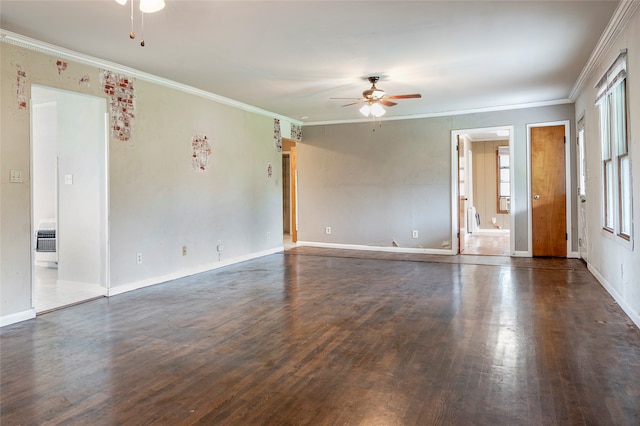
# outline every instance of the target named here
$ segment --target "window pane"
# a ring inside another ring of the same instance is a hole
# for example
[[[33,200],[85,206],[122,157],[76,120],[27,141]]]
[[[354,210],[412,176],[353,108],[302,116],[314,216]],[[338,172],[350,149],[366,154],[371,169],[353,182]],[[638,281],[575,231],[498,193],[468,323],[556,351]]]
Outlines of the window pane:
[[[506,182],[508,183],[510,179],[509,180],[510,176],[509,169],[500,169],[500,182]]]
[[[611,100],[613,120],[612,124],[613,126],[613,132],[614,144],[617,155],[623,154],[627,152],[626,125],[626,112],[625,89],[625,79],[622,82],[618,84],[611,94]]]
[[[604,198],[605,196],[605,202],[604,204],[605,208],[604,217],[605,221],[604,223],[605,227],[612,229],[614,226],[613,221],[614,195],[613,186],[614,182],[613,177],[613,162],[609,160],[605,162],[604,184],[605,190]]]
[[[499,155],[499,167],[502,168],[509,168],[509,156],[507,155]]]
[[[504,197],[510,196],[510,187],[509,183],[500,183],[500,192],[499,196]]]
[[[632,206],[631,197],[631,177],[629,163],[629,156],[624,156],[619,159],[620,175],[620,204],[621,208],[620,217],[621,222],[620,227],[620,233],[629,236],[631,233],[631,204]]]
[[[600,130],[601,136],[602,158],[603,161],[611,158],[611,153],[609,141],[610,137],[609,132],[609,106],[608,99],[606,99],[599,104],[600,116]]]

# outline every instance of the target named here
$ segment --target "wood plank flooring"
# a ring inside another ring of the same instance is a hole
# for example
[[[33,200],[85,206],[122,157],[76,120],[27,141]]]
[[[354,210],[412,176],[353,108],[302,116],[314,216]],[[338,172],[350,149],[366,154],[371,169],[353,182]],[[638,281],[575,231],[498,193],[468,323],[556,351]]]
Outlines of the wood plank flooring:
[[[0,424],[5,425],[187,425],[194,424],[225,425],[563,425],[567,424],[640,425],[640,331],[577,259],[519,259],[464,256],[421,256],[300,248],[151,287],[58,310],[0,329]]]

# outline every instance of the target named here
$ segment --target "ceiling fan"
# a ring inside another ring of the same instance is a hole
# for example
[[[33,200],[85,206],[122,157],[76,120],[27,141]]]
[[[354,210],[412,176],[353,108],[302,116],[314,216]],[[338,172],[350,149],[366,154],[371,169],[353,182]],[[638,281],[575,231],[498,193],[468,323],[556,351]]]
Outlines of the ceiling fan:
[[[380,117],[386,113],[382,105],[390,107],[398,104],[390,100],[395,100],[417,98],[421,98],[421,94],[389,95],[386,94],[384,90],[377,88],[376,85],[380,78],[379,76],[371,76],[367,78],[372,85],[370,89],[363,91],[362,98],[330,98],[333,99],[353,99],[357,101],[350,103],[341,106],[349,106],[363,103],[365,104],[360,110],[361,113],[366,116],[372,115],[376,117]]]

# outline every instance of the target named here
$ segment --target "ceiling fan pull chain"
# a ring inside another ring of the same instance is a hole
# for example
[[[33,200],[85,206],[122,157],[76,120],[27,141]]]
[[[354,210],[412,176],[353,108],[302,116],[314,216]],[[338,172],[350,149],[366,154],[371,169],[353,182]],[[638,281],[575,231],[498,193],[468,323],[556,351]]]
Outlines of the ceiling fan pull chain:
[[[144,35],[144,12],[141,12],[141,35],[142,39],[140,44],[143,48],[145,46]]]
[[[130,39],[135,39],[134,26],[134,1],[132,0],[131,3],[131,13],[130,17],[131,23],[131,30],[129,35],[130,37]]]

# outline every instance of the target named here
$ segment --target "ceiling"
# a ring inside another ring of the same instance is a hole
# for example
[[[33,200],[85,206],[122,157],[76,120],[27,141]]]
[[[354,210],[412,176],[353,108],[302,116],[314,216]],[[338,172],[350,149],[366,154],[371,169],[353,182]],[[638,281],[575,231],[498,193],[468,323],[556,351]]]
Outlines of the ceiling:
[[[329,99],[335,97],[358,97],[371,85],[365,80],[368,75],[382,76],[377,86],[390,94],[422,93],[422,99],[400,100],[384,117],[425,116],[520,105],[568,102],[570,92],[617,6],[618,1],[467,1],[207,1],[167,0],[165,10],[145,16],[145,47],[139,46],[140,37],[130,41],[130,5],[121,6],[113,0],[67,1],[2,0],[0,7],[2,29],[178,82],[307,123],[351,121],[362,119],[357,106],[341,107],[349,101]],[[137,0],[136,6],[135,32],[141,34]]]

